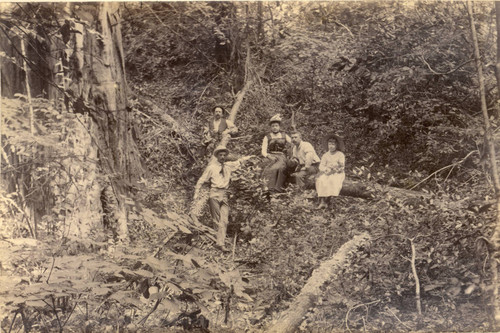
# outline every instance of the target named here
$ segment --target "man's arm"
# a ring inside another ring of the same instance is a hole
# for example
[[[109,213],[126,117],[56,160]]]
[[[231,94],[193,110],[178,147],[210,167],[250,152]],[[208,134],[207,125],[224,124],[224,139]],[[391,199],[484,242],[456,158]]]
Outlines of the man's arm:
[[[290,151],[291,160],[295,162],[298,166],[300,163],[298,156],[298,150],[297,146],[293,145],[292,144],[291,153]]]
[[[226,161],[224,164],[225,168],[227,168],[232,171],[231,172],[236,170],[237,169],[242,166],[243,162],[255,156],[256,155],[247,155],[249,156],[244,156],[234,161]]]
[[[285,133],[286,147],[285,154],[288,158],[292,158],[293,156],[293,145],[290,137],[286,134]]]

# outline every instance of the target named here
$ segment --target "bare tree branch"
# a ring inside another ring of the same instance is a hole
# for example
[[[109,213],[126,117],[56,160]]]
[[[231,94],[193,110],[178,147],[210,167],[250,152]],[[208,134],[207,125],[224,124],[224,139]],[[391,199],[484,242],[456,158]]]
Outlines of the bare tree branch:
[[[455,68],[446,72],[439,72],[435,71],[425,59],[423,55],[420,55],[419,57],[422,62],[424,62],[424,63],[433,74],[440,75],[447,75],[452,73],[456,71],[465,65],[469,63],[474,61],[474,59],[473,58],[461,63]]]
[[[441,168],[434,172],[424,179],[410,188],[409,189],[411,190],[429,179],[433,176],[442,171],[448,168],[453,168],[458,165],[464,162],[469,156],[478,151],[470,151],[465,157],[459,161],[446,166]]]

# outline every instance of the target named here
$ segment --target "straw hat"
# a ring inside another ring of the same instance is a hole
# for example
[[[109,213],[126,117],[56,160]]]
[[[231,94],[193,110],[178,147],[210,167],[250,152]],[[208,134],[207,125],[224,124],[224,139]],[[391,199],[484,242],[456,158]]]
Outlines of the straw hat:
[[[269,122],[269,124],[276,123],[274,122],[281,123],[282,120],[280,114],[277,114],[272,117],[271,118]]]
[[[213,154],[215,155],[213,156],[217,156],[219,152],[225,151],[227,154],[229,151],[225,146],[221,145],[220,145],[216,147]]]

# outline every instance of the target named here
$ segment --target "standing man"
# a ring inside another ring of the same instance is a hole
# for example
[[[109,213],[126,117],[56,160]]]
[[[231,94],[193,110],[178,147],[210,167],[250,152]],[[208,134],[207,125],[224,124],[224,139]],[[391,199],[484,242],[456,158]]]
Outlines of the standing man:
[[[295,132],[291,134],[291,139],[293,146],[292,154],[293,156],[294,165],[293,165],[295,172],[291,174],[295,184],[299,186],[299,188],[303,188],[305,184],[304,181],[306,177],[317,173],[320,159],[316,153],[314,147],[308,142],[302,140],[301,133]]]
[[[204,183],[210,182],[210,190],[208,202],[210,211],[214,224],[218,226],[217,235],[217,245],[220,249],[225,250],[224,243],[225,239],[229,213],[228,199],[227,190],[229,186],[232,172],[236,170],[241,164],[241,162],[252,156],[244,157],[235,161],[227,161],[228,149],[224,146],[217,146],[214,151],[215,161],[209,164],[195,186],[194,201],[198,198],[200,189]]]
[[[204,132],[203,134],[204,138],[203,143],[205,147],[205,151],[207,154],[211,154],[211,150],[219,144],[222,139],[223,135],[229,135],[237,133],[238,129],[231,120],[225,118],[224,116],[225,110],[220,106],[216,106],[214,109],[214,114],[213,119],[209,121],[208,126],[204,128]]]
[[[269,163],[264,168],[262,172],[262,178],[267,181],[267,188],[270,193],[282,192],[286,178],[285,171],[287,164],[287,149],[291,143],[290,137],[284,132],[280,131],[281,119],[280,115],[278,114],[270,119],[269,123],[271,127],[271,132],[266,135],[263,139],[262,146],[262,156],[269,159]]]

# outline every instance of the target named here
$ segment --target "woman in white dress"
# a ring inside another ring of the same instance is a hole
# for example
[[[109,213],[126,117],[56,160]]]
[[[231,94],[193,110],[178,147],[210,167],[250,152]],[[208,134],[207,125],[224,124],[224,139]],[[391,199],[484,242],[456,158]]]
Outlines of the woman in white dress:
[[[328,198],[338,196],[342,187],[343,182],[345,178],[344,168],[345,164],[345,156],[343,152],[343,144],[340,138],[334,135],[328,138],[327,144],[328,146],[328,151],[323,154],[319,167],[319,173],[316,182],[316,190],[320,203],[318,207],[320,209],[327,207]]]

